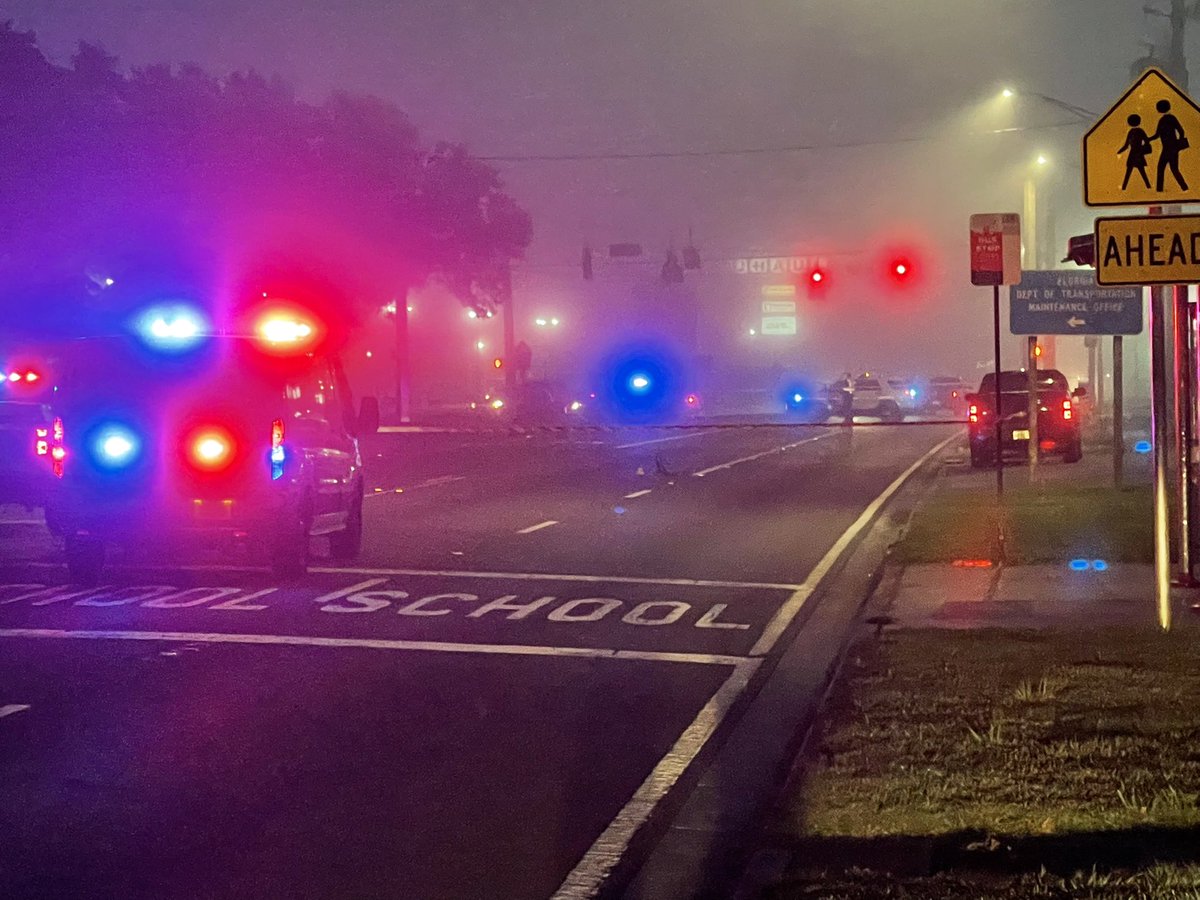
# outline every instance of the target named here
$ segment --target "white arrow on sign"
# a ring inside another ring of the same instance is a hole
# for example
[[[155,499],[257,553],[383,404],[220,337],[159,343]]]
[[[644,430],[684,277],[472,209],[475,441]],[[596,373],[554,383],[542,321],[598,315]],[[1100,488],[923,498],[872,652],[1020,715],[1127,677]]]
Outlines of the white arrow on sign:
[[[1074,316],[1073,316],[1066,321],[1068,325],[1073,328],[1077,328],[1086,325],[1086,320],[1080,319]]]

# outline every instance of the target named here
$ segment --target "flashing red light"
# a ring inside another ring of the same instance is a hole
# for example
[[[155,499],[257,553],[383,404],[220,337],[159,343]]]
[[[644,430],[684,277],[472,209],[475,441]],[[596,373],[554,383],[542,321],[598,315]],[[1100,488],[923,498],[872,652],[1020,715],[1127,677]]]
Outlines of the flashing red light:
[[[24,373],[24,378],[26,382],[31,383],[35,382],[40,379],[40,375],[35,371],[31,370]]]
[[[227,467],[233,460],[235,449],[235,443],[228,431],[217,427],[203,427],[192,434],[188,442],[188,453],[194,466],[205,471],[218,471]]]
[[[686,396],[685,401],[687,405],[692,406],[698,405],[699,398],[696,394],[692,393]]]

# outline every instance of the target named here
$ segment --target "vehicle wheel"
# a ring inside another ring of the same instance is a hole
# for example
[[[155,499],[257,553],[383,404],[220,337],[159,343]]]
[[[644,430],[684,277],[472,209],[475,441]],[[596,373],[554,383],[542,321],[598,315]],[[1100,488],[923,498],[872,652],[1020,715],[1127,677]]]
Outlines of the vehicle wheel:
[[[890,422],[898,422],[903,420],[903,413],[899,405],[893,402],[882,405],[880,411],[881,418],[885,421]]]
[[[1076,438],[1067,451],[1063,455],[1064,462],[1069,463],[1075,463],[1080,461],[1083,457],[1081,439]]]
[[[345,529],[330,535],[330,553],[333,558],[339,560],[348,560],[357,557],[361,549],[363,528],[362,512],[363,508],[363,500],[361,494],[352,503],[349,511]]]
[[[311,515],[305,507],[301,513],[289,522],[282,523],[277,535],[273,540],[270,550],[272,571],[276,576],[287,579],[300,577],[306,574],[309,557],[309,533],[311,525]]]
[[[95,585],[98,581],[105,563],[105,546],[102,539],[88,535],[67,535],[65,541],[65,553],[68,572],[72,582],[88,586]]]
[[[989,454],[973,446],[971,447],[971,464],[972,468],[985,468],[994,467],[995,462],[993,454]]]

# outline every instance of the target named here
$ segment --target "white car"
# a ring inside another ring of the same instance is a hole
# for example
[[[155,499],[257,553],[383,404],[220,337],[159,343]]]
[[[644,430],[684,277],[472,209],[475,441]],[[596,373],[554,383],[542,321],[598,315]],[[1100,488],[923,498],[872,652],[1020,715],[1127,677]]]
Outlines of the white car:
[[[865,372],[853,380],[851,407],[853,414],[878,417],[888,421],[899,421],[904,417],[900,402],[894,390],[884,378],[877,373]]]

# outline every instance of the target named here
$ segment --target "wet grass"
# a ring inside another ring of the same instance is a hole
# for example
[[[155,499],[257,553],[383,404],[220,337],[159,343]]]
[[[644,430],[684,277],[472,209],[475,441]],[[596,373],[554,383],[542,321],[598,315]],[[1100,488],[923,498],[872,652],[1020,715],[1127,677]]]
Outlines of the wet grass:
[[[1187,621],[1172,634],[1129,628],[1077,633],[1000,631],[899,631],[863,641],[854,650],[831,700],[805,771],[768,834],[773,845],[797,847],[791,872],[762,896],[773,900],[899,898],[914,900],[965,900],[969,898],[1174,898],[1200,900],[1200,706],[1200,630]],[[856,868],[872,866],[913,876]]]
[[[1079,487],[1058,483],[1052,489],[1022,488],[1008,491],[1003,515],[1007,561],[1012,564],[1058,562],[1075,558],[1102,559],[1112,562],[1151,562],[1153,558],[1152,523],[1152,499],[1149,487]],[[998,559],[998,510],[993,497],[973,491],[942,490],[917,507],[896,555],[904,563],[948,562],[961,559]]]

